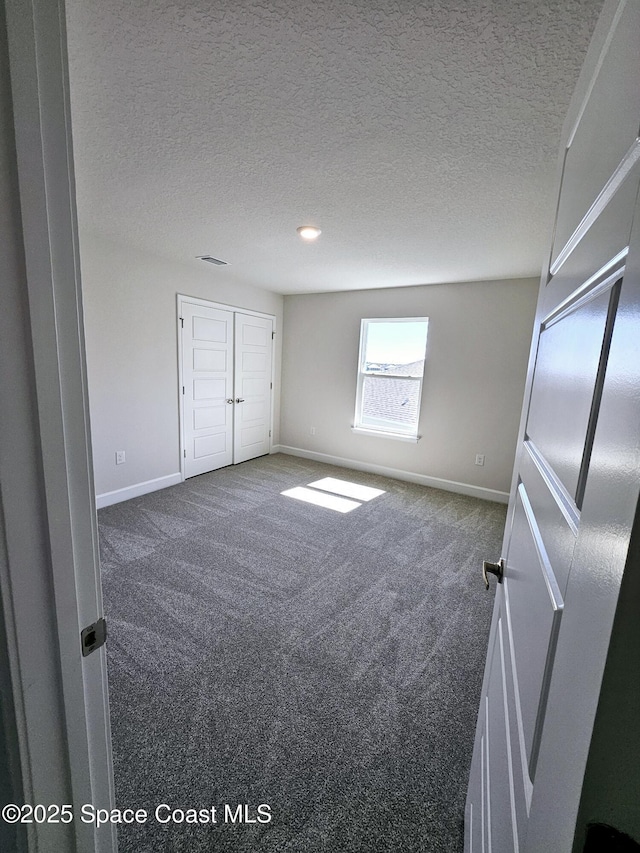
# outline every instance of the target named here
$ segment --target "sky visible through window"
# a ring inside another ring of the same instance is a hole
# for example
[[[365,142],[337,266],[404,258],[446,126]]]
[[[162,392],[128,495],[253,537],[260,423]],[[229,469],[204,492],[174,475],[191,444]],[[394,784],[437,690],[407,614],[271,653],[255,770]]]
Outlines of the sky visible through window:
[[[426,350],[428,318],[415,317],[394,319],[362,319],[361,332],[363,338],[356,397],[355,427],[386,434],[396,434],[417,435],[421,392]]]
[[[427,332],[427,322],[368,322],[367,333],[365,363],[380,363],[407,364],[424,359],[425,355]]]

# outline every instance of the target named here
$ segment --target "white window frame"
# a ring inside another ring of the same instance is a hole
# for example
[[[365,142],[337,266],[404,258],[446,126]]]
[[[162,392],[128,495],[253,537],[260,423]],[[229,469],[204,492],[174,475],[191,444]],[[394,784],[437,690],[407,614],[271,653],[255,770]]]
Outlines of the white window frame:
[[[352,432],[365,435],[383,437],[412,442],[417,442],[421,437],[418,433],[424,375],[424,367],[421,376],[410,376],[390,373],[374,374],[364,370],[368,330],[370,325],[376,323],[411,323],[424,322],[427,326],[427,335],[429,318],[425,317],[404,317],[400,318],[361,318],[355,410],[354,421]],[[418,419],[415,425],[405,428],[395,423],[390,429],[382,420],[379,428],[368,424],[363,426],[362,419],[363,391],[364,379],[367,375],[376,377],[382,380],[394,378],[409,378],[419,380],[418,401]]]

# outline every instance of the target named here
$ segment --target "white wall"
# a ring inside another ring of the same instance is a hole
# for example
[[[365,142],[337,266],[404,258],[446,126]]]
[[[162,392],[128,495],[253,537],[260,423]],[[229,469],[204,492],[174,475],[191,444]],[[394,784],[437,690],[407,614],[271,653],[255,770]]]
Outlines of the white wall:
[[[504,492],[509,492],[539,280],[535,278],[306,295],[285,296],[281,423],[280,440],[282,446]],[[429,316],[427,353],[419,429],[422,438],[417,444],[351,433],[354,414],[360,319],[405,316]],[[476,453],[486,454],[485,467],[475,466]]]
[[[177,474],[180,470],[179,451],[179,412],[176,307],[176,293],[182,294],[276,315],[276,381],[274,385],[275,427],[273,441],[278,442],[279,416],[279,379],[281,358],[282,296],[264,290],[225,281],[225,271],[202,263],[202,269],[169,261],[81,230],[80,244],[92,436],[96,491],[100,495]],[[115,450],[126,451],[126,464],[115,466]]]

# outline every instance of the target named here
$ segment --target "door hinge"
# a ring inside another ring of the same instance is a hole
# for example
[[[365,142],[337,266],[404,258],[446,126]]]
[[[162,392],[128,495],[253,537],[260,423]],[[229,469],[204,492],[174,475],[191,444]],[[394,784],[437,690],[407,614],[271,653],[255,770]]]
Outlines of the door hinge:
[[[274,388],[273,387],[273,383],[271,381],[270,383],[270,389]]]
[[[182,393],[184,396],[185,392],[185,386],[182,386]]]
[[[81,632],[81,647],[83,656],[87,656],[104,644],[107,638],[107,624],[105,619],[102,617],[94,623],[84,628]]]
[[[180,319],[182,329],[184,326],[184,320],[181,316],[179,319]]]
[[[183,455],[185,459],[187,455],[186,453],[186,449],[184,449],[183,454]]]
[[[272,331],[272,341],[275,338],[276,332],[274,331]]]
[[[271,437],[271,430],[269,430],[269,437]]]

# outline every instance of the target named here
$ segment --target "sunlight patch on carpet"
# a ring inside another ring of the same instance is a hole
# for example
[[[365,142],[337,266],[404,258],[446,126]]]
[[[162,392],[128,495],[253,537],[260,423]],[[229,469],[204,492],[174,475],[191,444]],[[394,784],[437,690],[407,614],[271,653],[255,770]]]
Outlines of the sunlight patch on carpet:
[[[342,513],[347,513],[361,506],[361,503],[339,496],[299,486],[281,492],[282,495]]]
[[[344,480],[331,477],[327,477],[308,484],[309,487],[322,490],[329,492],[359,501],[367,502],[385,493],[384,490],[379,489]]]

